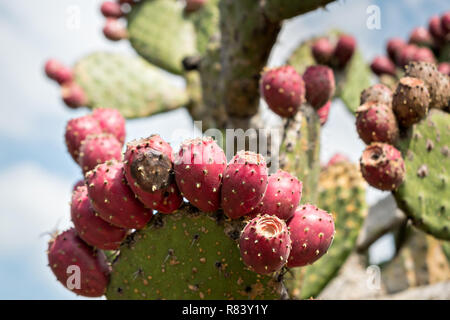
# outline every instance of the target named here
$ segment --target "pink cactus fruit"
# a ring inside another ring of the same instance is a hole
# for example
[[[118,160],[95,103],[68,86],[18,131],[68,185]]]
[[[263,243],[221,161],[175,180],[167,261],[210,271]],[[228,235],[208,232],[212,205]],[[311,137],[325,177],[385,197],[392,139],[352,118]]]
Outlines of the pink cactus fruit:
[[[292,241],[292,249],[289,256],[287,264],[289,268],[305,266],[313,263],[326,253],[333,240],[335,232],[335,228],[333,218],[331,214],[310,204],[306,204],[297,208],[293,216],[288,222],[288,228],[290,232],[290,236]]]
[[[71,108],[76,108],[87,105],[88,101],[85,93],[83,89],[77,83],[73,82],[69,82],[62,85],[61,90],[62,99],[67,106]]]
[[[325,125],[325,124],[328,120],[328,118],[330,110],[332,103],[333,102],[329,101],[328,102],[317,110],[317,112],[321,126]]]
[[[337,163],[344,162],[350,162],[349,158],[346,156],[340,153],[336,153],[330,158],[326,166],[331,166]]]
[[[303,75],[303,79],[305,83],[306,95],[306,100],[316,109],[318,109],[327,103],[333,97],[335,90],[335,82],[334,75],[332,69],[326,66],[320,65],[316,65],[308,67]]]
[[[268,171],[265,160],[262,155],[254,153],[250,151],[239,151],[228,164],[224,172],[221,196],[221,202],[224,213],[231,219],[237,219],[253,211],[263,198],[267,188],[268,182]]]
[[[243,262],[253,271],[260,274],[267,274],[278,271],[285,265],[291,250],[291,241],[286,223],[277,217],[272,215],[262,215],[254,218],[246,225],[241,234],[239,244],[240,251]]]
[[[93,169],[99,164],[103,163],[109,160],[116,160],[120,161],[122,158],[122,144],[111,134],[102,133],[104,134],[99,134],[89,135],[86,139],[81,142],[81,144],[78,162],[84,173],[85,173]]]
[[[135,195],[128,186],[126,182],[123,170],[124,166],[122,162],[111,160],[99,165],[93,170],[86,173],[85,180],[88,187],[88,194],[93,208],[102,219],[120,228],[133,229],[143,229],[152,217],[152,212],[136,199]]]
[[[128,184],[139,199],[147,207],[169,215],[179,208],[183,201],[183,199],[177,186],[173,174],[173,158],[171,146],[158,135],[152,135],[150,137],[133,141],[128,143],[124,158],[125,160],[125,174]]]
[[[227,165],[227,160],[224,152],[211,137],[200,138],[187,140],[181,144],[179,152],[175,155],[174,168],[176,182],[181,193],[190,203],[202,211],[208,212],[217,211],[220,207],[220,197],[223,173]]]
[[[421,48],[417,48],[417,49],[412,56],[412,61],[420,61],[425,62],[436,63],[436,59],[433,52],[428,48],[426,47],[419,47]]]
[[[375,84],[368,88],[367,88],[361,92],[360,101],[361,105],[367,102],[373,101],[376,102],[383,103],[389,105],[391,104],[393,94],[390,88],[383,84]]]
[[[327,37],[323,37],[318,39],[312,44],[311,50],[316,62],[319,64],[327,65],[330,63],[335,47]]]
[[[65,140],[68,150],[75,162],[78,162],[79,155],[79,151],[81,146],[82,141],[89,135],[94,134],[99,134],[103,132],[97,120],[90,115],[86,115],[76,118],[72,119],[67,123],[65,133]]]
[[[341,68],[345,67],[352,57],[355,51],[356,47],[356,41],[354,37],[349,35],[343,35],[339,36],[333,55],[338,67]]]
[[[441,17],[441,27],[445,35],[448,35],[450,32],[450,11],[446,11]]]
[[[45,65],[45,72],[48,77],[62,85],[62,84],[69,83],[73,81],[73,74],[71,69],[65,66],[59,61],[55,59],[48,59]]]
[[[267,103],[270,109],[281,117],[290,117],[295,114],[304,100],[305,89],[303,79],[292,66],[284,66],[263,71],[260,82],[260,93],[261,95]]]
[[[92,207],[89,199],[86,185],[83,185],[73,192],[71,206],[71,219],[80,238],[88,244],[102,250],[117,250],[127,234],[127,230],[122,228],[115,227],[98,216]]]
[[[112,41],[118,41],[127,38],[128,36],[127,30],[123,24],[118,19],[114,18],[107,18],[106,22],[103,28],[103,33],[107,39],[111,40]]]
[[[81,179],[79,180],[73,185],[72,192],[76,191],[78,187],[84,186],[85,184],[84,179]]]
[[[438,71],[445,75],[450,76],[450,63],[446,62],[443,62],[439,64],[437,68],[438,68]]]
[[[186,0],[185,9],[184,7],[185,12],[189,13],[197,11],[201,9],[207,2],[207,0]]]
[[[395,65],[388,57],[382,56],[378,56],[376,57],[375,57],[370,66],[372,71],[377,75],[379,76],[385,74],[396,76],[396,69]]]
[[[123,14],[122,9],[121,11],[121,6],[119,3],[112,1],[104,1],[102,4],[100,9],[102,14],[107,18],[120,18]]]
[[[93,111],[92,116],[97,119],[103,131],[104,132],[113,134],[122,145],[125,141],[126,132],[125,123],[125,119],[118,110],[109,108],[97,108]]]
[[[372,186],[378,189],[386,191],[391,191],[396,189],[403,183],[405,176],[405,165],[401,153],[394,147],[386,143],[375,142],[366,147],[360,160],[360,164],[361,172],[366,181]]]
[[[424,27],[415,27],[410,34],[409,43],[418,45],[419,46],[426,46],[430,47],[434,45],[432,36],[428,30]]]
[[[57,280],[67,288],[70,278],[73,274],[73,269],[70,269],[71,266],[77,266],[80,271],[80,288],[75,287],[72,291],[78,295],[89,297],[99,297],[105,294],[109,281],[110,269],[106,257],[102,251],[96,250],[85,243],[79,238],[74,228],[72,228],[60,234],[50,241],[47,252],[49,265],[51,269],[57,278]]]
[[[414,61],[414,57],[419,47],[413,44],[410,44],[406,45],[400,50],[397,61],[399,66],[403,69],[409,62]]]
[[[391,38],[388,42],[386,48],[386,50],[390,59],[397,64],[397,65],[402,66],[399,62],[400,54],[403,49],[407,44],[406,43],[403,39],[399,38]]]
[[[372,142],[384,142],[392,144],[398,139],[398,134],[399,134],[397,121],[390,105],[378,102],[367,102],[360,106],[356,111],[356,126],[359,136],[366,144],[370,144]]]
[[[286,221],[293,216],[295,210],[300,202],[302,193],[302,183],[298,179],[287,172],[279,169],[277,172],[269,176],[267,189],[262,200],[254,210],[249,215],[253,217],[259,214],[275,215],[279,218]]]
[[[444,41],[445,35],[441,25],[441,20],[439,16],[435,15],[430,18],[428,25],[428,29],[436,44],[440,44]]]

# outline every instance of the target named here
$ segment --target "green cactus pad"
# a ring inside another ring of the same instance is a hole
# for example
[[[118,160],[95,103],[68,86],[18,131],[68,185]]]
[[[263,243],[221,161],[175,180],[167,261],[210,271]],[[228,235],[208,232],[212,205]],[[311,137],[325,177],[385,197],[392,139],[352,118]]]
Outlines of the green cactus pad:
[[[399,187],[397,191],[393,192],[399,206],[418,228],[440,239],[450,240],[450,190],[449,186],[450,164],[450,114],[436,109],[431,109],[426,119],[414,125],[406,137],[400,141],[398,147],[402,153],[405,162],[406,170],[405,182]]]
[[[209,0],[200,10],[185,15],[194,25],[196,31],[197,49],[202,55],[206,50],[211,38],[214,34],[218,33],[219,25],[219,17],[218,0]]]
[[[83,58],[74,67],[75,80],[84,90],[88,99],[88,107],[92,108],[105,107],[118,109],[124,117],[131,118],[142,117],[174,109],[184,105],[189,101],[185,90],[173,85],[161,70],[151,65],[141,58],[109,53],[97,52]]]
[[[305,104],[299,112],[292,118],[286,120],[284,128],[284,134],[280,150],[280,167],[298,178],[303,184],[303,189],[302,202],[308,202],[315,203],[317,198],[317,194],[316,190],[319,177],[320,169],[319,152],[320,154],[320,121],[317,114],[312,107]]]
[[[228,222],[224,220],[222,215],[199,212],[190,205],[186,205],[176,213],[169,215],[156,215],[146,229],[137,232],[130,236],[120,248],[121,252],[119,257],[113,264],[113,270],[110,283],[106,295],[108,299],[248,299],[279,299],[281,284],[269,276],[262,276],[246,269],[240,257],[240,253],[235,240],[229,237],[239,237],[242,222]]]
[[[368,210],[365,200],[366,195],[365,192],[366,184],[359,171],[358,165],[343,161],[334,164],[323,169],[320,175],[318,192],[319,190],[318,207],[332,213],[334,217],[336,233],[333,242],[326,255],[313,264],[303,268],[295,268],[291,270],[296,277],[289,282],[286,278],[286,282],[292,296],[303,299],[317,296],[327,284],[337,273],[355,247],[358,235]]]
[[[366,88],[370,86],[371,71],[368,65],[366,64],[360,51],[356,50],[354,54],[342,74],[342,75],[337,76],[337,91],[336,95],[340,97],[350,112],[354,113],[360,104],[360,93]]]
[[[184,17],[182,4],[178,2],[166,0],[147,0],[133,6],[132,11],[127,15],[129,39],[131,44],[139,54],[153,64],[175,74],[183,74],[182,59],[197,54],[196,45],[196,37],[194,27],[191,21]]]
[[[366,64],[360,51],[356,50],[353,56],[346,66],[344,70],[333,70],[335,77],[337,90],[336,91],[336,96],[340,97],[348,109],[353,113],[355,112],[360,103],[360,92],[369,86],[370,84],[371,71],[368,65]],[[311,47],[316,39],[321,37],[315,37],[302,43],[294,51],[289,58],[287,63],[293,66],[300,74],[304,73],[306,67],[317,64],[316,63],[311,51]],[[342,32],[335,30],[328,32],[326,36],[332,39],[338,37]]]

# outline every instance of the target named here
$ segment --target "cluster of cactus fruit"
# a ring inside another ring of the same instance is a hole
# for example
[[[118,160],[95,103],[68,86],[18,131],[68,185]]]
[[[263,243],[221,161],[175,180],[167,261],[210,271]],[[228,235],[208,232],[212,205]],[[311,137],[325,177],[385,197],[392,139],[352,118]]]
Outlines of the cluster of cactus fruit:
[[[105,295],[109,299],[276,299],[284,296],[284,283],[291,298],[307,298],[317,295],[336,274],[353,249],[366,212],[364,179],[375,188],[392,191],[399,205],[418,227],[438,238],[449,240],[447,188],[449,81],[444,63],[437,69],[434,62],[448,60],[448,13],[430,20],[431,42],[424,43],[424,28],[414,31],[410,43],[426,47],[414,47],[414,59],[409,52],[400,54],[399,67],[412,60],[433,61],[409,64],[403,77],[397,68],[391,82],[401,77],[393,91],[381,83],[368,88],[370,71],[357,48],[353,36],[336,32],[306,41],[295,50],[285,65],[262,71],[283,19],[312,10],[331,1],[294,1],[118,0],[104,2],[100,9],[106,20],[102,33],[113,41],[128,39],[141,58],[100,52],[83,58],[71,69],[54,59],[47,61],[44,72],[62,86],[63,101],[71,108],[86,106],[93,109],[93,113],[68,121],[65,138],[68,151],[85,176],[74,186],[71,205],[72,228],[53,237],[48,250],[49,265],[59,281],[79,295],[94,297]],[[258,90],[270,109],[285,120],[284,134],[280,151],[281,169],[271,174],[262,154],[241,150],[228,162],[223,150],[211,137],[185,140],[176,153],[158,134],[128,142],[125,147],[125,118],[143,117],[185,106],[194,120],[203,120],[207,127],[256,127],[245,121],[256,115]],[[333,96],[339,96],[351,112],[356,114],[357,132],[367,145],[358,167],[338,154],[322,169],[318,160],[320,125],[326,124]],[[186,89],[176,87],[166,79],[162,69],[185,78]],[[75,265],[80,269],[81,284],[73,289],[69,268]],[[392,40],[387,51],[400,48],[399,42]]]
[[[302,183],[285,171],[280,170],[270,176],[263,156],[249,151],[239,151],[228,164],[224,152],[212,138],[189,139],[182,143],[178,152],[173,154],[171,146],[158,135],[154,135],[127,143],[123,159],[121,151],[125,135],[124,120],[115,109],[97,109],[91,114],[70,120],[66,128],[66,143],[69,152],[85,174],[85,179],[75,186],[72,196],[71,216],[74,227],[60,234],[50,241],[48,255],[49,265],[61,283],[67,286],[68,277],[67,268],[74,264],[81,268],[81,288],[73,290],[78,294],[91,297],[105,294],[108,284],[109,264],[102,250],[118,250],[127,236],[132,237],[132,230],[142,230],[159,214],[174,214],[183,205],[183,197],[193,206],[204,212],[215,212],[221,208],[229,219],[240,219],[248,222],[241,232],[239,244],[243,262],[252,270],[260,274],[269,274],[280,271],[285,265],[290,268],[311,264],[322,256],[328,250],[334,236],[334,221],[330,214],[312,205],[299,206],[302,190]]]
[[[423,62],[438,63],[438,70],[445,74],[450,75],[449,51],[450,35],[450,10],[440,16],[436,15],[429,19],[428,28],[422,27],[413,28],[407,44],[402,38],[393,38],[388,41],[386,48],[387,56],[378,56],[374,58],[371,64],[372,71],[379,76],[387,75],[396,77],[399,72],[398,68],[402,69],[406,65],[410,62]]]

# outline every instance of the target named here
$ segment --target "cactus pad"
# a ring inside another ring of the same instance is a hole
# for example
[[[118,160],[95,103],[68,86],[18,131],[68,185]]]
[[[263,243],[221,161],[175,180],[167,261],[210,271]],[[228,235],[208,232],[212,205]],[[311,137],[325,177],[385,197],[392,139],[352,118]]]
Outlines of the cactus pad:
[[[296,277],[293,283],[286,282],[292,296],[304,299],[317,296],[326,285],[337,273],[355,247],[358,234],[368,210],[365,200],[366,195],[365,192],[366,183],[360,174],[359,169],[356,165],[346,161],[342,161],[329,166],[323,169],[320,175],[318,192],[319,190],[318,207],[332,213],[334,217],[336,229],[336,233],[332,244],[326,255],[313,264],[304,268],[292,269]]]
[[[198,51],[203,54],[206,50],[211,38],[214,34],[218,32],[219,17],[218,0],[209,0],[202,8],[201,10],[187,14],[187,18],[193,23],[195,28],[197,37],[196,36],[197,47]]]
[[[133,6],[132,11],[127,15],[128,23],[128,30],[130,43],[139,54],[153,64],[175,74],[182,74],[183,70],[182,61],[184,57],[195,55],[197,51],[196,46],[196,37],[194,27],[191,21],[185,18],[183,14],[183,8],[180,2],[165,0],[153,0],[149,1],[143,1]]]
[[[105,107],[118,109],[124,117],[131,118],[142,117],[177,108],[187,103],[188,99],[186,92],[182,89],[174,86],[160,70],[140,58],[109,53],[97,52],[83,58],[74,67],[75,80],[84,90],[88,99],[88,106],[92,108]]]
[[[404,158],[406,169],[405,181],[394,194],[399,206],[418,228],[440,239],[450,240],[450,199],[449,195],[450,153],[450,115],[440,110],[431,109],[426,119],[414,125],[405,138],[401,139],[398,146]]]
[[[280,297],[281,283],[274,280],[269,276],[262,276],[248,270],[240,259],[240,255],[236,241],[231,238],[238,238],[242,227],[240,222],[228,222],[224,220],[222,215],[199,212],[189,205],[187,205],[174,214],[168,215],[156,215],[146,229],[137,232],[128,238],[122,246],[120,255],[113,265],[113,270],[109,287],[106,295],[108,299],[276,299]]]

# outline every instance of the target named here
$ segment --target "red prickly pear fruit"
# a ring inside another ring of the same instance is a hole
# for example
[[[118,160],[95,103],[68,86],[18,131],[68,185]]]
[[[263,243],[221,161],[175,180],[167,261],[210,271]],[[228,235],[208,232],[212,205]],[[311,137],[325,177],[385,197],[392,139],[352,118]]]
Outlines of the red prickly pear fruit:
[[[122,144],[111,134],[104,134],[89,135],[86,139],[81,142],[81,147],[80,147],[78,163],[82,169],[84,174],[85,173],[95,168],[97,165],[113,159],[120,161],[122,158]]]
[[[65,66],[59,61],[55,59],[48,59],[45,65],[45,72],[47,76],[51,79],[56,81],[60,84],[68,83],[72,82],[73,78],[72,70],[69,68]]]
[[[397,121],[390,105],[377,102],[367,102],[357,108],[356,113],[356,126],[359,136],[366,144],[370,144],[372,142],[384,142],[392,144],[398,139],[398,133],[399,133]]]
[[[311,50],[316,62],[319,64],[328,65],[330,62],[335,48],[328,38],[324,37],[322,37],[315,41],[311,48]]]
[[[372,102],[370,101],[381,103],[388,105],[390,105],[392,101],[392,98],[393,94],[390,88],[383,84],[376,84],[362,91],[360,98],[360,103],[361,105],[367,102]]]
[[[70,82],[70,83],[63,84],[61,91],[62,98],[64,102],[68,107],[73,108],[77,108],[83,106],[84,106],[88,103],[86,95],[84,91],[79,85],[74,82]]]
[[[440,44],[444,41],[445,35],[441,25],[441,20],[439,16],[435,15],[430,18],[429,22],[428,27],[429,32],[433,38],[435,42],[435,43]]]
[[[280,66],[282,67],[264,70],[260,80],[260,93],[272,111],[282,117],[290,117],[294,115],[305,100],[304,98],[305,90],[303,79],[292,66]]]
[[[450,34],[450,11],[446,11],[441,17],[441,27],[445,35],[447,35],[449,32]]]
[[[71,218],[79,237],[88,244],[102,250],[117,250],[127,234],[127,230],[122,228],[115,227],[98,216],[92,207],[89,199],[86,185],[83,185],[75,190],[72,195],[71,210]]]
[[[103,29],[103,32],[106,38],[112,41],[118,41],[124,39],[128,37],[127,29],[124,26],[118,19],[112,18],[107,18],[106,22]]]
[[[437,68],[438,68],[438,71],[445,75],[450,76],[450,63],[446,62],[443,62],[439,64]]]
[[[346,162],[350,162],[349,158],[343,154],[337,153],[331,157],[326,166],[331,166],[337,163]]]
[[[78,187],[84,186],[85,184],[84,180],[80,180],[78,181],[73,185],[72,192],[76,191]]]
[[[331,101],[328,101],[327,103],[317,110],[317,114],[318,114],[321,126],[325,125],[326,121],[327,122],[331,105]]]
[[[341,68],[345,67],[354,54],[356,46],[356,42],[355,38],[349,35],[341,35],[338,40],[336,46],[334,50],[333,57],[338,67]]]
[[[123,14],[122,9],[121,11],[121,6],[119,3],[111,1],[107,1],[103,2],[100,9],[102,14],[107,18],[120,18]]]
[[[409,77],[402,77],[399,81],[395,92],[393,96],[392,104],[392,108],[400,125],[404,127],[409,127],[418,122],[427,115],[430,99],[430,95],[424,81],[417,78]]]
[[[433,46],[433,39],[431,35],[427,29],[423,27],[418,27],[414,28],[410,35],[409,39],[409,43],[418,45],[419,46],[426,46],[430,47]]]
[[[399,64],[399,60],[400,54],[403,49],[407,44],[406,43],[403,39],[399,38],[391,38],[388,42],[386,48],[386,50],[390,59],[398,65],[403,66]]]
[[[184,7],[185,12],[189,13],[197,11],[201,9],[207,2],[207,0],[186,0],[185,9]]]
[[[142,203],[149,208],[156,210],[162,213],[168,214],[173,212],[179,208],[183,200],[173,176],[173,159],[171,146],[158,135],[153,135],[148,138],[135,140],[127,144],[127,148],[124,156],[125,162],[125,174],[128,184],[133,191]]]
[[[109,282],[110,268],[105,255],[101,250],[95,250],[80,239],[75,230],[72,228],[60,234],[49,242],[48,253],[48,261],[51,269],[61,284],[78,295],[89,297],[99,297],[105,294]],[[73,268],[78,266],[80,279],[79,288],[75,285],[73,289],[68,288],[68,284],[73,285],[72,280],[73,274],[77,269]]]
[[[419,47],[414,53],[412,57],[412,61],[420,61],[425,62],[436,63],[436,59],[433,53],[429,48],[425,47]]]
[[[291,241],[286,223],[277,217],[272,215],[259,215],[253,219],[246,225],[241,234],[239,242],[240,251],[243,262],[253,271],[260,274],[268,274],[279,270],[285,265],[291,250]]]
[[[86,173],[85,180],[88,187],[88,194],[93,208],[103,220],[109,222],[115,226],[128,229],[143,229],[152,217],[152,212],[136,199],[135,195],[127,185],[124,174],[124,166],[122,162],[111,160],[99,165],[94,169]]]
[[[287,172],[279,169],[277,172],[269,176],[267,189],[263,198],[259,205],[254,209],[250,215],[253,217],[259,214],[262,215],[266,214],[269,215],[274,215],[283,220],[287,221],[294,213],[301,199],[302,191],[302,183],[298,179]]]
[[[398,58],[398,65],[403,68],[410,62],[414,60],[414,57],[419,47],[413,44],[409,44],[407,45],[406,45],[400,50]]]
[[[377,75],[379,76],[383,74],[387,74],[395,76],[396,74],[396,69],[395,65],[388,57],[382,56],[379,56],[375,57],[370,66],[372,71]]]
[[[306,93],[306,100],[316,109],[318,109],[327,103],[333,97],[335,90],[335,82],[334,75],[332,69],[326,66],[319,65],[315,65],[307,68],[303,75],[303,79],[305,83]]]
[[[113,134],[122,145],[125,141],[126,132],[125,125],[125,119],[118,110],[114,109],[106,108],[98,108],[93,111],[92,116],[97,119],[101,127],[104,132]]]
[[[66,127],[65,136],[65,140],[68,150],[75,162],[78,162],[79,155],[79,151],[81,146],[82,141],[89,135],[94,134],[98,134],[102,133],[102,131],[97,120],[90,115],[87,115],[72,119],[67,123]]]
[[[287,267],[291,268],[304,266],[315,262],[326,253],[333,240],[335,232],[335,228],[332,215],[325,211],[320,209],[315,206],[310,204],[306,204],[297,208],[293,216],[287,224],[292,242],[292,248],[287,263]]]
[[[250,151],[239,151],[228,164],[224,172],[221,196],[221,202],[224,213],[231,219],[237,219],[253,211],[262,200],[266,191],[268,183],[268,171],[265,160],[262,155],[254,153]]]
[[[191,139],[183,142],[177,155],[175,155],[174,168],[176,182],[181,193],[190,203],[202,211],[208,212],[217,211],[220,207],[220,196],[223,174],[227,164],[227,160],[224,152],[216,143],[212,138],[205,138]]]
[[[360,159],[360,166],[362,175],[369,184],[375,188],[386,191],[391,191],[396,189],[403,183],[405,175],[405,168],[404,161],[400,152],[390,144],[375,142],[366,147]]]

